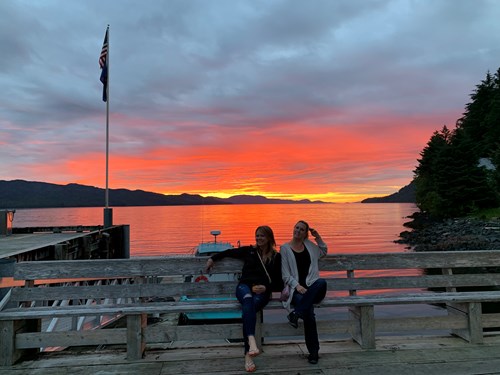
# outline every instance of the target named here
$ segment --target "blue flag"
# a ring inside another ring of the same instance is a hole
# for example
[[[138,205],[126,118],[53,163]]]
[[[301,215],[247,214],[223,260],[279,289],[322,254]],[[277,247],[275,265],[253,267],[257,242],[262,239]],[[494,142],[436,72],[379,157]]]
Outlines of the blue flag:
[[[108,33],[109,27],[107,28],[105,36],[100,56],[99,60],[99,64],[101,69],[100,81],[102,82],[103,86],[103,93],[102,98],[104,102],[107,102],[107,92],[108,70]]]

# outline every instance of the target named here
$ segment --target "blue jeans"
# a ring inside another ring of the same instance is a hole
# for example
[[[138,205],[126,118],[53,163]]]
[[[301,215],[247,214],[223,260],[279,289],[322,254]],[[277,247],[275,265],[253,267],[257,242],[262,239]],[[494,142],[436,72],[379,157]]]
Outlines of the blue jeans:
[[[326,295],[327,288],[327,284],[325,280],[320,278],[307,288],[307,293],[301,294],[295,291],[292,298],[292,305],[294,305],[294,311],[304,322],[304,333],[306,346],[310,354],[317,354],[319,351],[319,342],[316,322],[314,310],[314,304],[320,303]]]
[[[245,347],[245,355],[249,350],[248,336],[255,336],[256,316],[257,312],[263,309],[268,303],[270,298],[270,294],[266,292],[265,293],[257,294],[252,293],[251,287],[245,284],[239,283],[236,289],[236,297],[242,306],[243,335]]]

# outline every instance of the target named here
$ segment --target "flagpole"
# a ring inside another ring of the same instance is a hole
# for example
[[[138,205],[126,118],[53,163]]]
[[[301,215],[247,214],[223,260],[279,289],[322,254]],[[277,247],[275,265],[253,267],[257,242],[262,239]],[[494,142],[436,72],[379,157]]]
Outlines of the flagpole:
[[[112,208],[109,208],[109,107],[110,97],[109,92],[110,70],[110,44],[109,25],[108,23],[106,33],[107,42],[106,63],[106,88],[105,86],[106,94],[106,153],[105,180],[106,180],[105,193],[104,223],[105,228],[113,226]]]
[[[109,92],[110,70],[110,45],[109,24],[107,30],[108,40],[107,59],[106,64],[107,62],[107,70],[106,93],[107,98],[106,103],[106,179],[105,202],[105,208],[107,209],[109,206],[109,188],[108,184],[109,162],[109,105],[110,97]]]

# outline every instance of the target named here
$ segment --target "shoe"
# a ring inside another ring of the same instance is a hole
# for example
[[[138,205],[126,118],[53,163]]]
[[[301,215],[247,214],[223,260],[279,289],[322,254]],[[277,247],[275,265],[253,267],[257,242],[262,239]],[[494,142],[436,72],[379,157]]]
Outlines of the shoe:
[[[313,354],[309,354],[308,358],[308,362],[311,364],[317,364],[319,359],[319,357],[317,353]]]
[[[298,328],[298,321],[299,317],[296,313],[292,311],[287,317],[290,325],[294,328]]]

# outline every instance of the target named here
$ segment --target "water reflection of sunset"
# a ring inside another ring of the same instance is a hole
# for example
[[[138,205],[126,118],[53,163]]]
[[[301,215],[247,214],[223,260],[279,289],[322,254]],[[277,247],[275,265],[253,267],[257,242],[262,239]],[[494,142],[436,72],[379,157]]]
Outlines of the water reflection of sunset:
[[[403,223],[407,221],[406,217],[415,211],[414,204],[401,204],[273,204],[269,205],[240,205],[141,207],[113,207],[114,224],[130,224],[131,248],[131,256],[156,256],[191,253],[196,245],[203,241],[213,241],[210,230],[221,230],[218,240],[231,243],[236,246],[239,241],[243,246],[255,243],[254,232],[259,225],[269,225],[273,229],[278,247],[291,239],[293,227],[297,220],[304,219],[317,229],[328,245],[330,253],[353,253],[406,251],[404,246],[393,242],[404,228]],[[45,209],[21,210],[16,213],[15,226],[81,225],[95,225],[102,222],[102,208],[66,208],[64,209]]]

